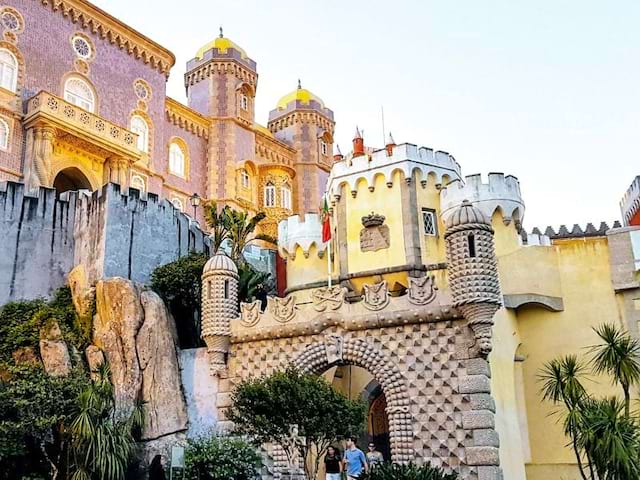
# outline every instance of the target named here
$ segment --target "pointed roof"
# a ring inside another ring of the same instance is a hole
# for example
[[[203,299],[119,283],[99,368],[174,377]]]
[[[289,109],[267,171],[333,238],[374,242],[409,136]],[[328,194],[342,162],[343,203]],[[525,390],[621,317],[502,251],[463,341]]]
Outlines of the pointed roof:
[[[355,132],[354,139],[362,139],[362,135],[358,127],[359,126],[356,126],[356,130]]]
[[[334,156],[343,156],[343,155],[338,144],[336,144]]]
[[[396,145],[395,141],[392,136],[391,132],[389,132],[388,138],[386,144],[387,145]]]

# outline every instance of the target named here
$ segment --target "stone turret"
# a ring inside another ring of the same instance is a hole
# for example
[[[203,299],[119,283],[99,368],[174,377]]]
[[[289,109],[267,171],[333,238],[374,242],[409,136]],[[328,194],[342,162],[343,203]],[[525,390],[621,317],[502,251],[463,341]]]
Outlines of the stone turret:
[[[214,375],[224,372],[226,368],[226,356],[229,351],[231,331],[231,320],[238,317],[238,270],[236,265],[227,255],[219,253],[212,256],[205,265],[202,276],[202,324],[201,335],[207,346],[211,370]]]
[[[447,251],[449,283],[455,305],[461,312],[473,331],[476,341],[475,347],[480,355],[485,356],[489,354],[492,348],[491,339],[491,332],[494,314],[501,306],[501,296],[494,242],[494,232],[490,220],[477,208],[465,200],[449,217],[446,222],[445,242]]]

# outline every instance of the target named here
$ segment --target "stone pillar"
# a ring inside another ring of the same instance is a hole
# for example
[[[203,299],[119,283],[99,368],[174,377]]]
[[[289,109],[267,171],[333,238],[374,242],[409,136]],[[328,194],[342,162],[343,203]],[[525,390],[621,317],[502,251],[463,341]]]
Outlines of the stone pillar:
[[[410,265],[418,265],[422,263],[421,250],[420,222],[418,214],[416,184],[414,176],[405,179],[401,186],[402,217],[406,263]],[[415,277],[419,276],[421,272],[415,271],[410,271],[409,275]]]
[[[53,153],[53,145],[55,138],[55,129],[47,125],[36,125],[27,132],[28,141],[26,158],[29,165],[26,182],[29,191],[33,191],[42,186],[52,187],[51,168],[51,160]]]
[[[121,190],[127,188],[129,177],[129,167],[130,163],[126,158],[115,156],[114,157],[110,157],[105,161],[103,169],[103,179],[104,183],[115,183],[121,186]]]
[[[465,360],[467,375],[460,378],[459,389],[461,393],[469,395],[470,403],[470,410],[463,412],[462,420],[463,428],[472,433],[472,439],[466,447],[466,465],[476,469],[479,480],[502,480],[503,476],[499,458],[499,438],[495,426],[495,402],[490,393],[490,370],[488,361],[480,357]]]

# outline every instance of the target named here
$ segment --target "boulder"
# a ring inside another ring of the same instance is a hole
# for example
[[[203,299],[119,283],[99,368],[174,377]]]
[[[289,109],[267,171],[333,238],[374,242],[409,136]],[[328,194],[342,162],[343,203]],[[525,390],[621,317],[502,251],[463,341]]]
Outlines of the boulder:
[[[50,376],[65,376],[70,373],[72,366],[68,346],[64,340],[58,322],[52,321],[47,324],[41,331],[39,344],[40,354],[45,370]]]
[[[85,350],[85,354],[89,368],[92,380],[96,380],[98,377],[97,373],[100,366],[105,363],[105,358],[103,352],[98,347],[94,345],[89,345]]]
[[[79,316],[83,318],[90,317],[93,313],[95,299],[96,289],[88,284],[87,276],[84,266],[80,264],[73,268],[67,277],[68,283],[71,291],[72,299],[76,311]]]

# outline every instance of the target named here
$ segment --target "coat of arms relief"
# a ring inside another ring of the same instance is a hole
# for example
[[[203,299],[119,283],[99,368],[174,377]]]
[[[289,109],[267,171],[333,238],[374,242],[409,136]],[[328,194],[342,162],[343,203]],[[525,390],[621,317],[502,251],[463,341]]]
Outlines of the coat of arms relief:
[[[269,311],[276,320],[281,323],[286,323],[294,318],[296,311],[296,305],[295,296],[292,295],[284,298],[269,297],[268,301]]]
[[[364,284],[364,299],[363,304],[367,309],[376,311],[382,309],[388,305],[390,300],[390,294],[388,286],[388,282],[385,280],[381,282],[373,285]]]
[[[417,278],[409,277],[409,285],[408,298],[409,302],[415,305],[424,305],[428,304],[434,300],[436,296],[437,287],[435,283],[434,277],[430,275],[423,276],[425,277]]]

